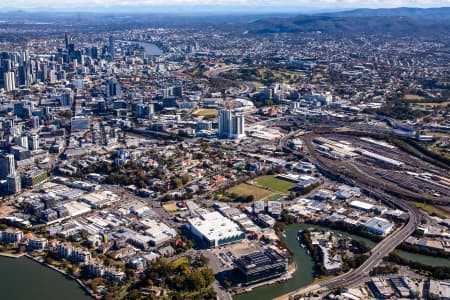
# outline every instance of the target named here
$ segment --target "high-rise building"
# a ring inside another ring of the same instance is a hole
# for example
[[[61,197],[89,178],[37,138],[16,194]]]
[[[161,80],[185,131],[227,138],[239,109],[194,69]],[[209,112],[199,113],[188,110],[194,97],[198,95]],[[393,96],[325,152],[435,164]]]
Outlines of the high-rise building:
[[[32,116],[31,119],[32,128],[36,129],[39,128],[40,121],[38,116]]]
[[[219,127],[218,136],[220,138],[230,138],[237,139],[241,138],[245,136],[245,119],[243,115],[233,115],[230,109],[222,109],[219,113],[219,118],[218,122]]]
[[[0,157],[0,179],[7,179],[8,176],[17,174],[16,173],[14,155],[10,154],[5,154],[1,156]]]
[[[29,148],[28,143],[28,137],[24,135],[22,135],[15,138],[15,143],[19,146],[23,148],[27,149]]]
[[[69,106],[71,106],[72,101],[73,97],[73,94],[71,92],[61,93],[60,105],[64,107]]]
[[[236,115],[232,117],[232,138],[238,139],[244,137],[245,135],[245,119],[243,115]]]
[[[21,179],[19,175],[11,175],[7,176],[7,191],[12,194],[17,194],[21,192]]]
[[[16,89],[15,79],[15,75],[14,72],[10,71],[4,73],[4,87],[6,92],[8,92],[12,91]]]
[[[39,148],[39,139],[38,135],[34,134],[32,135],[31,136],[30,134],[28,143],[29,145],[29,150],[38,150]]]
[[[109,97],[119,96],[121,94],[121,90],[120,83],[116,80],[118,79],[108,79],[106,83],[106,96]]]
[[[114,43],[114,39],[112,35],[110,35],[109,38],[109,47],[108,51],[109,49],[110,59],[113,60],[114,60],[115,56]]]
[[[69,44],[71,44],[71,35],[66,33],[65,36],[65,45],[66,51],[69,47]]]
[[[222,109],[219,111],[218,126],[218,137],[221,138],[230,138],[231,134],[231,120],[232,116],[231,114],[231,110],[226,109]]]

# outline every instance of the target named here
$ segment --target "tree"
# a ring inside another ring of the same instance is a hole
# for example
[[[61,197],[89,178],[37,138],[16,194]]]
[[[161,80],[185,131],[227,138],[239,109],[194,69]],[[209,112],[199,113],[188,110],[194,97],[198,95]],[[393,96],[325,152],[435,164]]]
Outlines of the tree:
[[[176,188],[180,188],[183,184],[182,180],[180,178],[174,177],[171,180],[171,185]]]

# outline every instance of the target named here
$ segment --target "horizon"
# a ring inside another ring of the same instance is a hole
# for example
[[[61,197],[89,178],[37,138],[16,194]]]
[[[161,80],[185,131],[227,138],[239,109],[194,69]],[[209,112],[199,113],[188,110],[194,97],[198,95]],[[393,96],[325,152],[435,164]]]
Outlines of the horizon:
[[[251,14],[284,13],[292,14],[301,12],[307,13],[334,12],[359,9],[387,9],[410,8],[428,9],[433,8],[446,8],[450,7],[450,0],[441,0],[437,1],[423,0],[396,0],[398,1],[376,0],[367,1],[351,0],[338,1],[336,0],[298,0],[294,2],[286,0],[262,0],[252,3],[248,0],[231,0],[224,4],[224,0],[169,0],[165,1],[159,0],[110,0],[106,3],[99,0],[79,0],[68,3],[64,0],[56,3],[54,0],[40,1],[38,5],[35,0],[26,0],[19,3],[9,0],[5,0],[0,5],[3,13],[21,11],[31,13],[138,13],[192,14],[214,13],[221,14],[232,13]],[[299,12],[292,12],[296,10]]]

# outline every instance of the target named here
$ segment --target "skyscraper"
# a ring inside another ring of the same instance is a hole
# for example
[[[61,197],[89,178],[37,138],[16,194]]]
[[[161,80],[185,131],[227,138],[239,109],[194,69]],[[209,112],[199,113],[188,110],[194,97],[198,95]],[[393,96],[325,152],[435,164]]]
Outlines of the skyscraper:
[[[66,51],[69,47],[69,44],[71,44],[71,35],[66,33],[65,36],[65,45]]]
[[[10,71],[4,73],[4,85],[5,91],[9,92],[15,90],[16,88],[15,80],[15,76],[14,72]]]
[[[113,60],[114,60],[115,55],[114,46],[114,39],[112,35],[110,35],[109,38],[109,47],[108,51],[109,49],[110,59]]]
[[[237,139],[241,138],[245,136],[245,117],[242,115],[236,115],[232,117],[232,138]]]
[[[231,111],[227,109],[222,109],[219,111],[218,124],[218,137],[221,138],[229,138],[231,135],[231,120],[232,116],[231,115]]]
[[[38,135],[34,134],[28,137],[29,139],[28,143],[29,147],[29,150],[38,150],[39,148],[39,139]]]
[[[237,139],[241,138],[245,136],[245,119],[243,115],[232,114],[231,110],[227,109],[221,109],[219,113],[219,118],[218,122],[219,127],[218,136],[220,138],[230,138]]]
[[[119,96],[121,93],[121,88],[119,82],[118,83],[117,79],[108,79],[106,83],[106,96],[109,97]]]
[[[1,156],[0,157],[0,179],[7,179],[8,176],[17,174],[16,173],[14,155],[12,154],[5,154]]]
[[[21,192],[21,179],[19,175],[11,175],[7,176],[7,191],[12,194],[17,194]]]

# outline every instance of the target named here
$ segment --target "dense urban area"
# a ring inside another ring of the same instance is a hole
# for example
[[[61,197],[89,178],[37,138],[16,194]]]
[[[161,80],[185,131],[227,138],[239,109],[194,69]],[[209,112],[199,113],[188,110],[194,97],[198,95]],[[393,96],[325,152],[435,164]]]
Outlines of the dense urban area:
[[[0,256],[33,260],[74,280],[93,298],[110,299],[450,299],[450,35],[448,29],[441,35],[374,33],[335,34],[324,29],[300,33],[288,30],[264,31],[260,20],[256,31],[228,23],[222,27],[211,21],[167,23],[158,20],[148,25],[140,18],[122,24],[114,18],[111,22],[75,20],[73,26],[56,18],[44,23],[33,17],[10,18],[0,15]],[[263,289],[280,287],[279,292],[251,296]],[[299,252],[314,263],[309,269],[298,258]],[[297,278],[302,274],[311,274],[312,280],[301,285]]]

